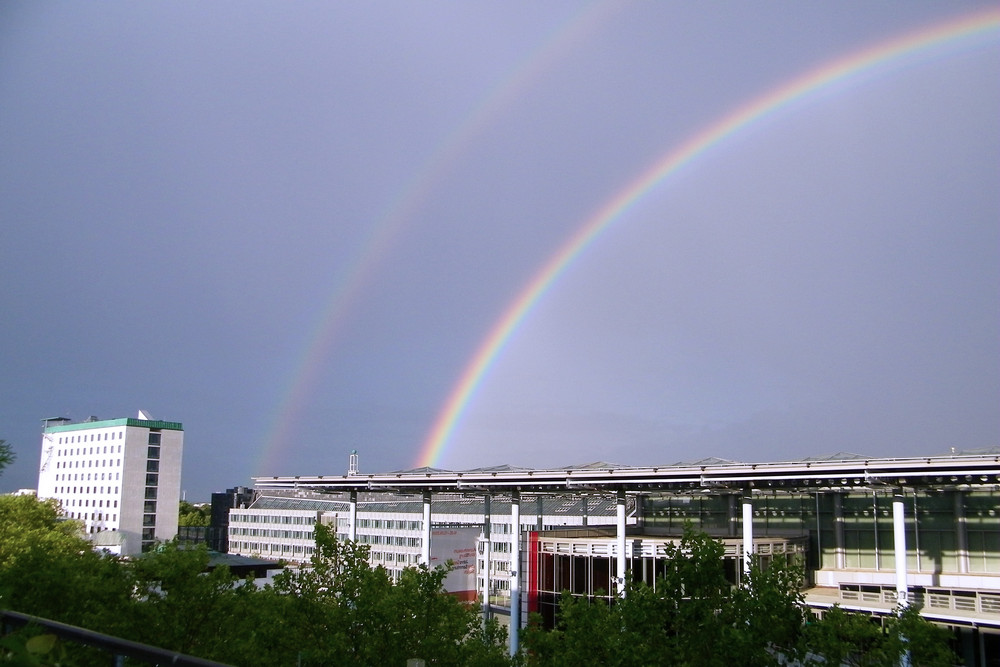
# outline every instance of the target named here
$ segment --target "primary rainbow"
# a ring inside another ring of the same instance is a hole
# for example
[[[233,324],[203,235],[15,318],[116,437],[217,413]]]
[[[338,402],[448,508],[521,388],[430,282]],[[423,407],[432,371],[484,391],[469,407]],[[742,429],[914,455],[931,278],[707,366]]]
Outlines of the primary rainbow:
[[[849,55],[810,71],[738,108],[666,154],[610,200],[583,224],[548,260],[506,310],[477,350],[450,394],[422,447],[416,466],[434,466],[443,455],[450,438],[475,391],[513,333],[569,264],[611,224],[622,217],[632,206],[664,180],[722,141],[792,103],[829,86],[881,65],[959,40],[984,35],[1000,27],[1000,10],[977,13],[901,36]]]
[[[441,180],[454,169],[475,138],[528,88],[540,79],[548,69],[609,20],[621,8],[613,3],[591,2],[556,26],[502,78],[492,86],[455,129],[449,133],[428,158],[390,201],[351,260],[342,267],[333,281],[333,288],[313,327],[308,332],[301,353],[293,363],[287,381],[277,393],[281,399],[277,404],[254,470],[273,472],[279,467],[279,454],[290,441],[290,433],[319,381],[323,367],[322,360],[333,346],[355,303],[405,225],[419,210]]]

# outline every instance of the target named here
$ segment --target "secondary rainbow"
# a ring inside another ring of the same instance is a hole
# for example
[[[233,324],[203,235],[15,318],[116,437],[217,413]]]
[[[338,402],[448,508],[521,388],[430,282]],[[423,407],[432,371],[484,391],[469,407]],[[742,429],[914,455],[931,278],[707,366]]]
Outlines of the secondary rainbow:
[[[623,217],[636,202],[677,171],[727,138],[751,126],[788,105],[873,68],[890,64],[900,59],[963,40],[986,36],[1000,27],[1000,10],[991,10],[966,16],[901,36],[841,58],[805,73],[738,108],[670,151],[619,192],[586,221],[547,261],[504,312],[477,350],[448,397],[423,445],[415,466],[435,466],[443,455],[451,437],[475,391],[515,330],[568,266],[610,225]]]

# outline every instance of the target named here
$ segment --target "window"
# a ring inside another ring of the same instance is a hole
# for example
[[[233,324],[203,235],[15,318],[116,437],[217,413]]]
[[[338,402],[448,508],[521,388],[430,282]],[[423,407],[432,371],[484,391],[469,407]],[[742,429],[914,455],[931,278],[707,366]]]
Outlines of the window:
[[[152,445],[148,447],[147,454],[148,459],[160,459],[160,447]]]
[[[158,483],[158,475],[156,474],[150,473],[146,475],[146,484],[150,486],[156,486]]]
[[[147,460],[147,472],[155,473],[159,471],[159,460]]]
[[[157,505],[156,501],[144,501],[144,513],[155,513]],[[117,506],[117,501],[115,501],[115,506]]]
[[[148,439],[148,445],[154,445],[159,446],[161,443],[161,434],[158,432],[150,432]]]
[[[157,499],[157,487],[146,487],[145,492],[145,499]]]

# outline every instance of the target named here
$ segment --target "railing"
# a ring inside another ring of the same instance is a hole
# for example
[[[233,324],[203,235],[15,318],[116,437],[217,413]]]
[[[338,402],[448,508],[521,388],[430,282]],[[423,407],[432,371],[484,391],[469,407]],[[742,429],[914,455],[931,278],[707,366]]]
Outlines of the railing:
[[[101,649],[108,652],[111,666],[119,667],[125,664],[125,658],[130,658],[154,665],[175,665],[185,667],[229,667],[223,663],[203,659],[148,645],[119,638],[51,620],[11,611],[0,611],[0,629],[3,635],[9,634],[13,629],[28,626],[37,627],[64,640],[85,646]]]
[[[1000,614],[1000,594],[983,591],[939,589],[910,589],[909,594],[910,603],[922,606],[929,611],[950,611],[969,612],[990,615]],[[846,601],[895,605],[897,601],[897,595],[894,588],[870,585],[841,586],[839,593],[841,599]]]

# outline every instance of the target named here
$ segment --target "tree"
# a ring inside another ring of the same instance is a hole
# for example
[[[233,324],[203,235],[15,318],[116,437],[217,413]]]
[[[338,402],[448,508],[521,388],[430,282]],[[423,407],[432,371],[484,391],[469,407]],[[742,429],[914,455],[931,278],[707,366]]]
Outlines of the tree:
[[[422,658],[428,663],[443,665],[509,665],[504,646],[504,635],[494,623],[483,629],[476,610],[444,592],[443,584],[448,567],[430,569],[425,566],[405,569],[395,584],[384,568],[370,566],[367,546],[350,541],[338,541],[330,528],[319,523],[315,530],[316,549],[308,568],[282,573],[266,591],[280,602],[286,620],[281,632],[291,628],[298,635],[292,645],[300,649],[298,657],[302,665],[350,664],[363,665],[404,664],[411,658]]]
[[[116,558],[95,552],[88,541],[83,538],[80,523],[60,518],[57,502],[50,500],[41,501],[33,496],[1,496],[0,501],[0,603],[3,607],[76,625],[91,627],[96,623],[109,623],[109,610],[126,603],[131,593],[131,584]]]
[[[624,597],[608,603],[563,594],[555,628],[544,631],[535,615],[523,639],[527,664],[540,666],[664,664],[685,666],[810,664],[866,666],[896,665],[904,651],[910,651],[913,664],[936,667],[955,664],[956,658],[948,646],[949,633],[923,619],[912,606],[886,620],[885,627],[868,615],[848,613],[835,606],[819,620],[807,614],[800,589],[804,570],[794,557],[774,557],[766,569],[755,559],[743,585],[735,588],[725,578],[722,544],[688,528],[678,542],[667,547],[665,571],[652,588],[642,583],[627,583]]]
[[[725,577],[724,546],[704,534],[687,529],[678,542],[667,546],[666,571],[656,582],[655,590],[643,583],[627,582],[624,597],[609,604],[564,594],[560,604],[558,623],[553,631],[541,630],[536,616],[525,635],[525,647],[529,664],[545,665],[598,664],[623,665],[642,664],[705,665],[746,664],[747,649],[754,641],[746,624],[734,611],[731,585]]]
[[[883,620],[863,613],[847,611],[836,605],[818,619],[813,619],[805,629],[806,664],[839,664],[851,667],[895,667],[906,650],[910,653],[910,663],[915,666],[932,667],[949,667],[958,663],[959,659],[949,646],[950,633],[921,617],[917,606],[908,606]]]
[[[253,582],[239,580],[224,566],[208,570],[209,556],[205,545],[189,546],[171,540],[129,563],[136,593],[127,634],[132,639],[181,652],[224,661],[230,660],[230,645],[237,637],[244,613],[253,603],[250,599],[255,591]]]
[[[735,637],[740,643],[735,647],[742,655],[741,663],[745,665],[771,665],[784,659],[793,660],[800,653],[802,633],[807,617],[801,586],[804,579],[804,571],[796,554],[775,555],[767,567],[763,567],[759,559],[754,558],[743,586],[733,590],[730,606],[732,617],[731,621],[744,631],[735,633]]]
[[[178,526],[209,526],[211,521],[211,508],[206,504],[194,504],[183,500],[179,503]]]
[[[8,466],[13,463],[16,457],[11,446],[8,442],[0,438],[0,474]]]

